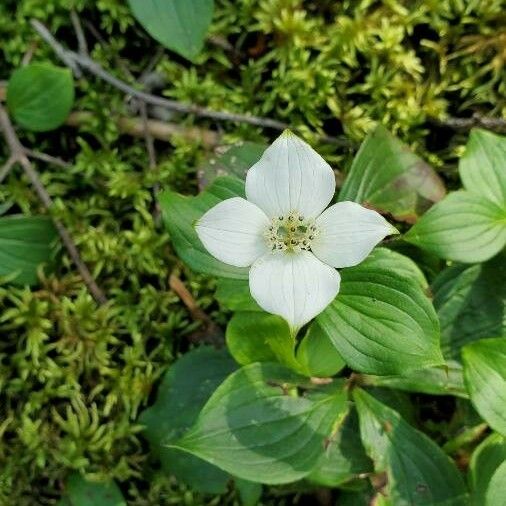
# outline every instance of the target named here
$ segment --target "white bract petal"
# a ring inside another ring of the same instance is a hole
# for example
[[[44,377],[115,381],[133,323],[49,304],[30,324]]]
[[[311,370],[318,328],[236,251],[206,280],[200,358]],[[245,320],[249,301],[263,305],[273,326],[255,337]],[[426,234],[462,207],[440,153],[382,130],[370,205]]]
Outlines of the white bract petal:
[[[258,162],[249,169],[246,179],[246,191],[247,199],[257,205],[271,218],[285,216],[290,212],[295,211],[305,218],[313,218],[320,214],[330,202],[334,194],[335,188],[335,177],[331,168],[320,155],[301,139],[289,131],[285,131],[264,153]]]
[[[318,229],[318,234],[312,242],[311,249],[320,260],[334,267],[348,267],[356,265],[365,259],[376,245],[386,236],[399,232],[378,213],[353,202],[340,202],[330,207],[319,216],[315,222]]]
[[[206,248],[214,257],[223,262],[238,267],[247,267],[268,251],[266,240],[264,236],[270,222],[262,210],[255,205],[240,197],[234,197],[221,202],[206,212],[198,221],[195,227],[198,236]]]
[[[249,278],[250,290],[253,297],[264,310],[282,317],[288,322],[294,333],[301,327],[322,311],[335,297],[339,291],[340,277],[337,271],[319,260],[311,252],[303,251],[298,253],[268,253],[255,262],[251,268]]]

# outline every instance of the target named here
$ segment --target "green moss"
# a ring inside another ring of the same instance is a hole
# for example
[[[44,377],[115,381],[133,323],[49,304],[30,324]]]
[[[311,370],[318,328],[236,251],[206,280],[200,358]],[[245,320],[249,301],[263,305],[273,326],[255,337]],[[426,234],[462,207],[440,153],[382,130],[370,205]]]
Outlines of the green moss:
[[[225,319],[213,300],[214,282],[184,269],[171,251],[169,237],[153,222],[153,183],[188,193],[196,192],[195,170],[208,154],[202,146],[176,140],[171,144],[157,143],[158,166],[151,171],[143,140],[122,136],[110,116],[130,109],[123,95],[88,75],[77,82],[77,108],[93,111],[93,120],[78,130],[67,127],[46,135],[22,134],[25,145],[73,161],[69,169],[36,162],[43,181],[56,203],[55,212],[71,231],[85,260],[110,299],[109,305],[97,309],[63,250],[58,270],[31,290],[0,285],[0,504],[54,504],[61,493],[63,479],[73,469],[97,478],[108,476],[117,479],[132,505],[199,504],[206,502],[172,479],[161,475],[149,456],[136,419],[161,374],[177,354],[188,349],[187,336],[198,327],[167,283],[170,273],[177,269],[203,308],[222,324]],[[300,128],[316,143],[314,132],[348,136],[357,144],[377,122],[383,123],[443,171],[453,162],[464,137],[434,126],[429,120],[447,115],[470,116],[474,111],[496,116],[506,115],[504,60],[504,0],[477,1],[431,0],[336,1],[268,0],[218,0],[212,30],[213,38],[194,67],[167,51],[156,66],[166,83],[160,91],[169,97],[217,109],[268,116]],[[35,59],[57,62],[51,50],[34,34],[28,22],[32,16],[42,20],[69,48],[77,45],[69,18],[69,9],[74,8],[100,32],[104,41],[96,41],[88,26],[84,26],[93,57],[124,80],[141,74],[158,47],[133,20],[123,0],[4,0],[0,6],[0,79],[6,79],[29,50]],[[17,168],[0,189],[0,200],[15,200],[17,210],[32,215],[43,211],[27,181]],[[224,144],[240,139],[268,141],[275,133],[245,125],[221,124]],[[345,168],[351,150],[318,141],[317,147],[336,167]],[[214,122],[172,115],[172,119],[183,124],[216,127]],[[205,501],[217,504],[233,503],[234,493]],[[236,46],[237,55],[222,47],[224,40]],[[8,155],[0,145],[1,162]]]

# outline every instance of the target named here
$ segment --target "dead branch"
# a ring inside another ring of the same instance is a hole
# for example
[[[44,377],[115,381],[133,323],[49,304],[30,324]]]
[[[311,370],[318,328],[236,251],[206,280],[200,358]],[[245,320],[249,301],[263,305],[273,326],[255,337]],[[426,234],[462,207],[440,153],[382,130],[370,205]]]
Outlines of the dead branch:
[[[29,160],[25,149],[22,145],[3,106],[0,105],[0,126],[3,131],[4,136],[11,153],[11,157],[20,164],[33,186],[38,196],[45,208],[49,211],[52,207],[53,203],[42,182],[38,173]],[[101,289],[99,288],[86,265],[82,260],[75,244],[69,233],[62,223],[58,219],[53,218],[54,224],[71,258],[76,266],[88,289],[98,304],[107,304],[107,300]]]

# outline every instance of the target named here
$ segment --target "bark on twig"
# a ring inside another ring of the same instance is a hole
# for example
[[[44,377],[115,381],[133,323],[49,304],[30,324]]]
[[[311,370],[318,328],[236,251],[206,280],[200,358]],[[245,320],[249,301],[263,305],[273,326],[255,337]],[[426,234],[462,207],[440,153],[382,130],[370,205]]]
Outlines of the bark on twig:
[[[30,158],[35,159],[64,168],[69,168],[73,165],[61,159],[61,158],[57,157],[41,152],[33,150],[27,148],[23,148],[26,155]]]
[[[53,202],[40,179],[38,173],[33,166],[27,156],[26,151],[19,140],[8,116],[4,108],[0,104],[0,127],[3,131],[4,136],[11,153],[11,157],[20,164],[33,186],[39,198],[46,209],[51,210]],[[53,218],[54,224],[69,254],[90,292],[97,303],[102,304],[107,303],[107,299],[96,283],[87,266],[82,260],[75,244],[68,231],[58,219]]]

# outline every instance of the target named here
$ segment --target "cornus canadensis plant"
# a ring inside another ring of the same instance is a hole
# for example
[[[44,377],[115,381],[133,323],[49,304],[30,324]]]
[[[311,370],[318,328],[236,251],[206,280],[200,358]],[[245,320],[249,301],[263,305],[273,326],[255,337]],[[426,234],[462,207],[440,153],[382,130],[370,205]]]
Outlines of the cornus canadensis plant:
[[[334,195],[336,185],[333,171],[323,158],[306,143],[290,131],[285,131],[264,153],[259,161],[249,169],[246,179],[246,199],[236,197],[224,200],[206,212],[196,224],[197,234],[208,251],[220,261],[238,267],[249,267],[249,285],[252,296],[263,309],[284,318],[294,332],[321,312],[339,294],[340,276],[335,268],[350,267],[361,263],[385,236],[399,232],[378,213],[353,202],[340,202],[327,208]]]

